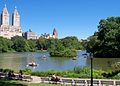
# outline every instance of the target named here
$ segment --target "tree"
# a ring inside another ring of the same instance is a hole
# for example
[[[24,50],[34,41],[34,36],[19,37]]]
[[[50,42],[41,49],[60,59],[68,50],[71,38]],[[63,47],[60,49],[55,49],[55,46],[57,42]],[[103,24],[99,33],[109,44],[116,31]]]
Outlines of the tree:
[[[6,38],[0,37],[0,52],[9,52],[7,51],[11,50],[12,42],[11,40]]]
[[[14,42],[13,43],[12,47],[15,51],[20,52],[29,51],[29,48],[27,42],[23,37],[19,36],[15,36],[10,39]]]
[[[30,51],[36,51],[37,50],[36,47],[37,43],[36,45],[36,40],[35,40],[29,39],[31,40],[27,40],[27,43],[29,47]]]
[[[92,37],[94,38],[96,36],[95,40],[91,40],[88,42],[88,46],[92,46],[90,47],[92,48],[88,47],[87,49],[88,51],[93,53],[95,55],[93,56],[106,57],[116,57],[120,56],[120,52],[119,48],[120,50],[120,44],[119,46],[120,42],[120,17],[107,17],[109,18],[100,20],[98,28],[98,31],[96,35],[95,33]],[[94,47],[98,46],[97,47],[97,48]]]
[[[36,45],[39,51],[40,50],[47,50],[48,48],[48,42],[46,38],[42,37],[41,37],[37,40],[36,44],[38,45]]]
[[[77,56],[77,54],[76,50],[68,48],[65,48],[63,45],[62,41],[58,39],[50,39],[49,42],[50,42],[50,46],[48,50],[51,56],[60,57],[73,57]]]
[[[67,48],[74,49],[78,49],[79,47],[79,42],[77,38],[78,37],[72,36],[68,36],[70,37],[66,37],[60,40],[62,41],[64,47]]]

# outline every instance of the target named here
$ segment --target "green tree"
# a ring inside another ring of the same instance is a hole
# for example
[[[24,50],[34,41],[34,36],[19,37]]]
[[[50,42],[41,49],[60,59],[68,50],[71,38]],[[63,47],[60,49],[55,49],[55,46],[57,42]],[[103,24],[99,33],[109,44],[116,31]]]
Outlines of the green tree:
[[[12,42],[11,40],[6,38],[0,37],[0,52],[9,52],[7,51],[11,50]]]
[[[48,50],[51,56],[60,57],[73,57],[77,56],[77,54],[76,50],[68,48],[65,48],[63,45],[62,41],[58,39],[50,39],[49,42],[50,42],[50,46]]]
[[[36,45],[36,40],[35,40],[29,39],[31,40],[27,40],[27,42],[29,46],[30,51],[36,51],[37,50],[36,47],[37,43]]]
[[[42,37],[41,37],[37,40],[36,44],[38,45],[36,45],[39,51],[40,50],[47,50],[48,48],[48,42],[46,38]]]
[[[87,48],[87,52],[89,52],[90,54],[90,52],[94,54],[96,54],[96,51],[99,50],[100,42],[101,41],[97,40],[97,37],[99,36],[92,35],[94,36],[90,36],[87,41],[88,42],[86,48]]]
[[[57,39],[49,39],[49,42],[50,46],[48,50],[49,51],[51,56],[57,56],[61,57],[63,55],[64,47],[62,44],[61,40]]]
[[[66,48],[75,49],[79,49],[79,42],[77,38],[78,37],[72,36],[68,36],[70,37],[66,37],[62,39],[61,39],[64,47]]]
[[[120,17],[107,17],[109,18],[100,20],[98,27],[98,32],[95,33],[92,37],[94,38],[96,36],[95,40],[89,40],[88,43],[89,48],[88,46],[87,49],[88,51],[93,53],[95,56],[108,57],[116,57],[120,56],[120,52],[119,48],[120,50],[120,44],[119,46],[120,42]],[[97,48],[94,47],[98,46],[97,47]],[[91,49],[90,47],[91,45]]]
[[[10,39],[14,42],[13,43],[12,47],[15,51],[20,52],[29,51],[29,48],[27,42],[23,37],[19,36],[15,36]]]

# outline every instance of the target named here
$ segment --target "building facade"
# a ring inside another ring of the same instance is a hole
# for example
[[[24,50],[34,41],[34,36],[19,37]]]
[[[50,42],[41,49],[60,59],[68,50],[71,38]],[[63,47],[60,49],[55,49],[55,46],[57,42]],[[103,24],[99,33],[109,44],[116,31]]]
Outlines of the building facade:
[[[14,11],[12,15],[12,25],[9,24],[9,15],[6,5],[3,9],[2,13],[1,14],[1,18],[0,31],[0,36],[10,39],[12,38],[10,37],[18,36],[16,35],[21,36],[22,36],[22,34],[20,24],[20,16],[15,6]]]
[[[53,33],[52,37],[54,38],[58,38],[58,30],[57,32],[56,28],[53,29]]]
[[[38,39],[39,37],[38,36],[35,32],[31,32],[30,31],[23,33],[23,37],[28,40],[31,39]]]
[[[53,30],[53,32],[54,33],[50,34],[45,33],[40,36],[43,37],[47,39],[53,38],[56,39],[58,38],[58,32],[55,27]]]

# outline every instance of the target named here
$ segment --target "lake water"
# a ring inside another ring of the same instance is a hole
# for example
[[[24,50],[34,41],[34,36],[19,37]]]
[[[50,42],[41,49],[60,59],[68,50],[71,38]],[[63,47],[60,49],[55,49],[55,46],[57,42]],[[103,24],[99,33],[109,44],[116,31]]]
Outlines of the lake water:
[[[75,66],[86,67],[84,66],[90,67],[90,58],[84,58],[83,53],[84,55],[85,51],[78,51],[78,56],[76,60],[71,59],[73,58],[59,57],[50,57],[48,52],[33,52],[11,53],[1,53],[0,56],[0,68],[8,68],[16,70],[27,68],[31,68],[34,71],[56,70],[72,70]],[[105,70],[112,69],[112,66],[111,68],[110,64],[114,64],[116,62],[120,62],[120,59],[118,58],[94,58],[93,61],[93,68],[97,69],[101,69]],[[27,67],[26,65],[30,62],[32,61],[34,61],[38,64],[40,64],[36,67]],[[46,59],[43,58],[44,54],[46,57]]]

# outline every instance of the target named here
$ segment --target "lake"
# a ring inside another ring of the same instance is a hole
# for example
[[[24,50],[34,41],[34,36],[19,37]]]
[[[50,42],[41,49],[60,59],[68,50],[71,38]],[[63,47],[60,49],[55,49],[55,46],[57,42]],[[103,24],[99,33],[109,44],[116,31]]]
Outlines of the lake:
[[[25,52],[17,53],[19,52],[15,53],[1,53],[0,56],[0,68],[7,68],[17,70],[26,68],[30,68],[34,71],[38,71],[53,70],[70,70],[74,69],[75,66],[86,67],[90,67],[90,61],[91,63],[90,58],[86,58],[81,54],[87,53],[84,51],[78,51],[78,56],[76,60],[71,59],[73,58],[59,57],[50,57],[50,56],[48,52]],[[111,64],[114,64],[116,62],[120,62],[120,59],[118,58],[93,58],[93,68],[97,69],[101,69],[106,70],[112,69]],[[38,64],[40,64],[36,67],[27,67],[26,64],[27,66],[29,62],[31,62],[34,61]],[[45,54],[46,58],[44,59],[43,57]]]

